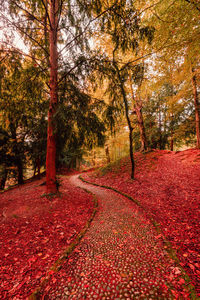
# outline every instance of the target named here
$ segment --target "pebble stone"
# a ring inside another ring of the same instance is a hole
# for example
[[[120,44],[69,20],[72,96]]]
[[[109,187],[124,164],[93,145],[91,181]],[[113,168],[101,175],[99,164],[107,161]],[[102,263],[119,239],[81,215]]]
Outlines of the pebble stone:
[[[47,299],[113,299],[117,300],[122,299],[174,299],[172,290],[180,296],[183,288],[177,283],[180,279],[180,274],[174,275],[173,282],[169,281],[173,270],[176,266],[174,261],[169,259],[161,239],[157,239],[158,234],[150,222],[136,204],[135,204],[128,199],[112,191],[97,187],[84,183],[79,180],[77,174],[71,178],[72,183],[86,189],[95,194],[98,200],[98,210],[92,223],[82,240],[63,265],[60,271],[53,276],[53,284],[49,283],[43,288],[42,293],[48,297]]]

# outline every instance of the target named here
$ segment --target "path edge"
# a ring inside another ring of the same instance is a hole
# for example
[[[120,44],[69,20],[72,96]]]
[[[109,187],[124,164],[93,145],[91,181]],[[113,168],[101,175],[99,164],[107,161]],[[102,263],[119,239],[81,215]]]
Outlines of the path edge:
[[[38,288],[36,288],[34,292],[33,292],[25,299],[30,300],[40,300],[42,295],[41,290],[45,285],[51,278],[52,275],[57,272],[62,268],[62,264],[79,244],[81,240],[85,235],[91,224],[97,212],[98,206],[98,201],[96,195],[95,195],[91,192],[85,188],[79,187],[89,194],[92,194],[93,198],[92,200],[94,204],[94,208],[92,213],[90,217],[83,228],[81,230],[76,237],[68,246],[64,251],[61,256],[57,259],[50,269],[46,272],[47,274],[44,279],[43,278]]]
[[[159,223],[155,221],[153,217],[148,215],[149,218],[152,224],[158,233],[161,234],[161,238],[162,238],[166,250],[170,258],[174,260],[178,267],[180,268],[182,277],[183,277],[186,283],[186,284],[183,285],[188,293],[190,293],[190,299],[195,300],[199,299],[200,300],[197,296],[195,288],[190,282],[191,282],[191,280],[189,276],[181,265],[179,260],[176,254],[176,252],[173,248],[171,243],[166,237],[160,228],[160,224]],[[140,202],[129,195],[118,190],[110,186],[102,185],[95,183],[89,181],[85,179],[80,175],[78,178],[83,182],[99,187],[105,188],[106,189],[111,190],[127,198],[133,202],[143,210],[147,213],[148,213],[146,209]]]

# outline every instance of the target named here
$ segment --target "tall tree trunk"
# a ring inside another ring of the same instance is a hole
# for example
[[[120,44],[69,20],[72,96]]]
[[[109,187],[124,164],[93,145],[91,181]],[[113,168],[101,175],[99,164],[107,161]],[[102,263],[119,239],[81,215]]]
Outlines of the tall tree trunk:
[[[141,147],[140,151],[144,151],[147,150],[147,142],[144,123],[142,112],[142,106],[139,104],[138,99],[137,100],[135,96],[134,98],[134,94],[131,79],[130,80],[131,93],[132,95],[133,103],[137,118],[138,124],[140,135]]]
[[[171,130],[171,135],[170,146],[170,150],[173,151],[173,150],[174,146],[173,148],[174,144],[173,134],[173,130]]]
[[[93,152],[93,157],[92,162],[93,166],[96,166],[96,153],[94,149]]]
[[[129,149],[130,153],[131,165],[131,179],[134,179],[135,166],[133,154],[133,139],[132,134],[133,130],[132,126],[131,129],[129,126]]]
[[[39,156],[37,159],[37,166],[38,174],[38,178],[40,178],[41,172],[40,174],[41,164],[40,163],[41,161]]]
[[[193,93],[194,97],[195,112],[195,116],[196,132],[197,144],[196,144],[198,149],[200,149],[200,106],[198,98],[197,89],[196,77],[195,73],[194,68],[191,68],[192,78]]]
[[[4,190],[6,181],[7,179],[8,171],[5,165],[3,170],[2,174],[3,173],[0,179],[0,190]]]
[[[120,84],[120,86],[122,94],[124,104],[125,108],[125,113],[128,126],[129,130],[129,149],[131,164],[131,179],[134,179],[135,165],[133,153],[133,135],[132,137],[133,129],[129,116],[129,110],[128,103],[125,90],[123,81],[121,77],[120,72],[116,64],[115,63],[115,67],[117,71],[118,77]]]
[[[9,126],[10,126],[11,135],[14,142],[13,149],[13,150],[15,157],[15,165],[17,168],[17,176],[18,184],[22,184],[24,183],[23,176],[23,165],[24,151],[23,151],[18,143],[17,137],[17,133],[16,125],[9,120],[10,122]]]
[[[105,147],[105,152],[107,160],[107,164],[109,164],[111,160],[110,159],[109,147],[107,144]]]
[[[140,151],[143,151],[147,150],[147,142],[145,130],[143,117],[142,113],[142,109],[139,104],[138,106],[137,100],[135,103],[135,109],[137,117],[138,124],[140,133],[141,147]]]
[[[17,163],[15,164],[17,164],[18,178],[17,176],[18,180],[18,184],[23,184],[24,183],[23,176],[23,164],[21,160],[22,159],[18,159]]]
[[[56,112],[58,101],[58,94],[57,89],[58,81],[57,77],[58,69],[58,64],[57,41],[58,19],[58,0],[50,0],[50,20],[51,24],[50,25],[50,99],[48,117],[48,122],[47,145],[46,169],[46,187],[47,193],[54,193],[57,191],[56,182],[56,141],[55,126],[54,117]]]
[[[171,133],[170,146],[170,150],[173,151],[174,145],[174,116],[172,112],[171,119]]]
[[[161,121],[161,112],[159,107],[159,149],[161,150],[165,149],[163,147],[163,143],[162,140],[163,142],[162,136]]]
[[[35,162],[34,166],[34,170],[33,177],[37,176],[36,175],[36,169],[37,167]]]

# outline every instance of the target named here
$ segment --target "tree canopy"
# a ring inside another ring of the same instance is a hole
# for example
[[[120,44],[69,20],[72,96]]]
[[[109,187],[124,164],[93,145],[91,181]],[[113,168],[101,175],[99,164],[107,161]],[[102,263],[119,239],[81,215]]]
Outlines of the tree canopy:
[[[47,193],[56,192],[56,168],[65,163],[69,166],[75,166],[75,161],[82,158],[85,150],[106,144],[105,148],[107,160],[112,138],[109,127],[113,133],[114,126],[120,128],[119,123],[128,122],[123,127],[125,131],[129,130],[130,155],[132,162],[132,179],[134,175],[133,150],[145,151],[152,148],[169,149],[173,150],[178,147],[195,144],[200,149],[199,58],[199,20],[200,8],[197,1],[181,0],[170,3],[165,0],[158,1],[150,0],[146,1],[118,0],[109,1],[101,0],[90,1],[66,0],[8,0],[0,2],[4,9],[0,14],[1,29],[0,86],[0,126],[1,177],[6,178],[8,172],[16,172],[19,184],[23,182],[23,171],[29,163],[39,174],[41,165],[46,168]],[[15,39],[22,39],[24,46],[20,48]]]

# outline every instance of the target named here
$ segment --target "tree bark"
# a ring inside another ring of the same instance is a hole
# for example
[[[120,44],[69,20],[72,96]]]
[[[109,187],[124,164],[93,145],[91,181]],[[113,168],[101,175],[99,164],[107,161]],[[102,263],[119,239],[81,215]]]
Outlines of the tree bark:
[[[170,150],[173,151],[174,147],[174,116],[172,112],[171,119],[171,133],[170,146]]]
[[[39,156],[37,159],[37,166],[38,174],[38,178],[40,178],[41,172],[40,174],[41,164],[40,163],[41,161]]]
[[[50,0],[50,23],[51,21],[50,28],[50,99],[48,117],[47,147],[46,168],[46,189],[47,193],[56,193],[57,189],[56,184],[56,139],[55,126],[54,117],[56,112],[58,101],[58,94],[57,90],[58,80],[57,76],[58,70],[58,62],[57,41],[58,19],[58,0]]]
[[[135,109],[137,117],[138,124],[140,133],[141,147],[140,151],[143,151],[147,150],[147,142],[145,130],[143,117],[142,113],[142,109],[139,104],[138,106],[137,100],[135,103]]]
[[[164,150],[163,145],[162,133],[161,126],[161,112],[159,107],[159,148],[160,150]]]
[[[130,153],[131,165],[131,179],[134,179],[135,166],[133,154],[133,139],[132,134],[133,128],[131,128],[133,127],[129,128],[129,142],[130,150],[129,148]]]
[[[173,151],[173,150],[174,146],[173,148],[174,144],[173,134],[173,130],[171,130],[171,135],[170,146],[170,150]]]
[[[195,114],[196,135],[197,141],[196,145],[199,150],[200,148],[200,105],[199,103],[197,89],[196,76],[193,68],[191,68],[192,78],[193,94],[194,98]]]
[[[109,164],[111,160],[110,159],[109,147],[107,144],[105,147],[105,152],[107,160],[107,164]]]
[[[14,142],[13,149],[13,150],[15,157],[15,161],[14,163],[17,168],[17,178],[18,184],[22,184],[24,183],[23,176],[23,163],[24,153],[22,149],[21,150],[19,143],[18,145],[16,125],[9,120],[10,122],[9,126],[10,126],[11,135]]]
[[[131,124],[131,121],[129,117],[129,110],[128,103],[125,90],[124,87],[123,81],[121,77],[120,72],[118,68],[115,63],[115,67],[117,71],[118,77],[120,84],[120,86],[122,94],[124,104],[125,108],[125,113],[129,130],[129,149],[131,164],[131,179],[134,179],[135,167],[135,165],[133,153],[133,138],[132,134],[133,132],[133,128]]]
[[[37,167],[35,163],[34,165],[34,170],[33,177],[37,176],[36,175],[36,169]]]
[[[7,171],[6,166],[3,171],[2,177],[0,179],[0,190],[4,190],[6,181],[7,180],[8,170]]]
[[[94,149],[93,152],[93,156],[92,163],[95,168],[96,165],[96,153]]]
[[[130,78],[130,84],[132,97],[134,105],[134,108],[136,113],[138,124],[140,135],[141,147],[140,151],[142,152],[146,150],[147,150],[147,142],[144,123],[142,112],[142,107],[138,102],[138,101],[134,96],[132,84]]]
[[[23,176],[23,164],[21,160],[22,159],[19,159],[16,164],[17,164],[18,178],[18,184],[23,184],[24,183]]]

